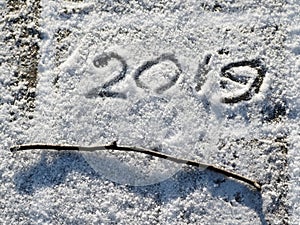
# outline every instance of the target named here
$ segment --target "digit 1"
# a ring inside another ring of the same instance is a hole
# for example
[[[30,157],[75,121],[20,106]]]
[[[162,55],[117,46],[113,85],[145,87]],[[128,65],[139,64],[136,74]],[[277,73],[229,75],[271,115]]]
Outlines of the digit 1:
[[[200,91],[204,83],[206,82],[207,78],[207,73],[208,73],[210,68],[209,67],[208,65],[211,59],[212,55],[211,54],[207,54],[209,55],[206,55],[202,63],[199,64],[197,72],[195,76],[194,81],[196,84],[195,90],[198,92],[199,91]]]

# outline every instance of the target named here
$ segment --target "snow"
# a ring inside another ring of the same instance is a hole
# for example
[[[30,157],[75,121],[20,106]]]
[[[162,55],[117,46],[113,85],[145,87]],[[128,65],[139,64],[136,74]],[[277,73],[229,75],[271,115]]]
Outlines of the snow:
[[[209,1],[141,1],[82,1],[78,2],[41,0],[41,12],[38,20],[41,34],[37,86],[29,91],[36,92],[34,112],[26,112],[21,108],[28,103],[25,98],[16,98],[27,88],[28,82],[12,83],[19,66],[9,61],[9,51],[17,51],[4,42],[7,35],[4,23],[1,34],[0,83],[1,160],[0,167],[0,223],[5,224],[287,224],[299,223],[299,129],[299,30],[298,3],[268,0],[263,3],[225,0],[213,3]],[[106,144],[116,140],[120,144],[150,148],[172,155],[220,166],[257,180],[264,185],[261,194],[244,184],[212,172],[195,169],[136,153],[106,152],[85,153],[38,151],[11,154],[8,149],[15,144],[40,142],[57,144],[98,145]],[[237,103],[228,104],[223,101],[241,96],[252,87],[259,72],[258,67],[267,69],[258,93],[252,89],[249,99],[239,99]],[[221,76],[221,69],[233,62],[249,61],[259,59],[260,65],[249,64],[228,69],[233,76],[241,76],[241,83]],[[100,87],[105,84],[111,88],[98,97]],[[0,2],[1,10],[10,16],[5,4]],[[21,13],[26,14],[29,10],[27,5]],[[36,27],[33,21],[27,27]]]

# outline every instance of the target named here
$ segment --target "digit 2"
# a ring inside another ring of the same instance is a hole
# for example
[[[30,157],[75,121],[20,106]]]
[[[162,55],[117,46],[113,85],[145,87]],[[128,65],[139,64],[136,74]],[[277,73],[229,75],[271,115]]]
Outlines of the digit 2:
[[[125,78],[127,70],[128,67],[126,62],[121,56],[116,53],[112,52],[108,52],[110,53],[104,53],[100,55],[95,57],[93,61],[93,65],[98,68],[101,67],[106,66],[110,60],[115,59],[119,61],[122,65],[122,69],[120,73],[118,75],[102,85],[102,86],[95,88],[94,88],[88,92],[85,96],[88,98],[103,97],[109,97],[126,99],[126,95],[123,93],[110,91],[110,88],[117,83]]]

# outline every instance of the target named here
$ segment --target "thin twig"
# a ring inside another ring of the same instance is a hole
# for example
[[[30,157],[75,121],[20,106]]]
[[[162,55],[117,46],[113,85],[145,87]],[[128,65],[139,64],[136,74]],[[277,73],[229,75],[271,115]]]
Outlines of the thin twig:
[[[110,144],[106,145],[98,146],[89,146],[87,147],[71,145],[63,145],[41,144],[31,144],[14,146],[10,148],[11,152],[16,152],[25,150],[42,149],[49,149],[61,151],[66,151],[70,150],[77,151],[85,151],[90,152],[102,150],[113,150],[129,152],[137,152],[142,153],[167,160],[181,164],[184,164],[204,169],[207,169],[224,175],[228,177],[231,177],[240,181],[242,181],[254,187],[259,191],[261,190],[261,186],[258,182],[243,176],[209,164],[201,163],[194,161],[175,157],[159,152],[143,148],[138,147],[126,146],[119,146],[116,141]]]

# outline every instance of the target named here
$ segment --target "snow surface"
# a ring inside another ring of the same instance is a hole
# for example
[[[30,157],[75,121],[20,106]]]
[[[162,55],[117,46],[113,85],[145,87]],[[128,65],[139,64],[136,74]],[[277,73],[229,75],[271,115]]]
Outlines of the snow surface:
[[[40,54],[37,86],[29,91],[36,91],[35,110],[29,117],[22,109],[27,99],[18,99],[11,93],[19,93],[26,88],[26,82],[13,83],[14,72],[19,69],[8,60],[11,49],[5,42],[7,36],[4,19],[1,17],[0,100],[1,139],[0,188],[0,224],[298,224],[300,220],[299,191],[299,88],[300,50],[299,3],[269,0],[259,3],[248,0],[202,1],[140,1],[42,1],[39,21],[40,37]],[[116,141],[120,144],[152,148],[172,155],[220,166],[257,180],[264,185],[261,194],[244,184],[212,172],[194,169],[140,154],[113,152],[82,153],[66,152],[61,153],[32,151],[12,155],[9,151],[11,145],[36,142],[83,145],[99,145]],[[245,83],[236,82],[220,75],[223,67],[234,62],[249,61],[257,59],[262,63],[258,66],[267,69],[258,93],[252,92],[249,100],[241,100],[231,104],[223,103],[224,99],[242,95],[250,88],[258,75],[258,69],[252,65],[232,68],[230,73],[241,76]],[[116,97],[98,97],[100,86],[120,75],[125,69],[126,73],[124,78],[111,86],[110,92],[118,93]],[[178,73],[180,78],[166,90],[159,89],[170,82]],[[9,17],[17,16],[8,13],[4,3],[0,2],[2,15]],[[31,7],[25,7],[19,14],[26,15]],[[154,61],[151,67],[142,67]],[[104,59],[113,53],[115,57]],[[34,23],[26,26],[34,27]]]

